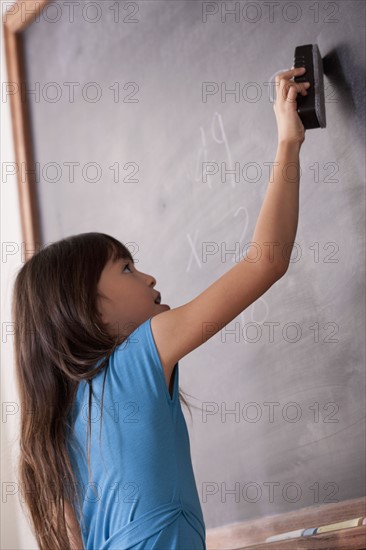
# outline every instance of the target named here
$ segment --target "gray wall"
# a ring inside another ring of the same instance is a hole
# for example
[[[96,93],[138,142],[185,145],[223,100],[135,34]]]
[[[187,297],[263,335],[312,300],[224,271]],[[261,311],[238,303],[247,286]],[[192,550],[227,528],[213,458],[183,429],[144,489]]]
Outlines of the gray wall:
[[[212,412],[207,418],[193,408],[193,422],[184,408],[190,434],[193,463],[207,527],[364,495],[365,402],[364,289],[364,131],[365,3],[357,1],[276,3],[272,16],[264,2],[237,2],[237,17],[223,14],[236,3],[212,3],[206,8],[217,12],[204,18],[204,3],[192,1],[163,1],[117,2],[99,1],[99,20],[92,23],[98,12],[83,1],[71,21],[68,7],[59,1],[24,32],[29,87],[39,86],[40,97],[30,96],[35,157],[41,170],[38,187],[44,244],[84,231],[105,231],[131,247],[139,269],[154,275],[164,300],[174,308],[194,298],[240,259],[229,253],[251,240],[276,151],[277,133],[271,84],[277,71],[291,67],[296,45],[317,43],[324,61],[327,128],[308,130],[301,154],[300,216],[295,248],[288,274],[223,330],[180,362],[180,387],[191,395],[190,402]],[[210,90],[239,88],[239,96],[212,94],[203,100],[202,90],[207,82],[214,83]],[[216,162],[218,172],[203,181],[202,162]],[[221,162],[230,170],[239,162],[239,179],[221,172]],[[74,102],[70,102],[67,82],[77,82]],[[72,181],[66,163],[79,162]],[[102,97],[94,103],[95,87],[87,86],[96,82]],[[100,180],[92,182],[97,173],[87,163],[97,163]],[[61,96],[54,102],[55,88],[48,85],[56,82]],[[109,167],[119,165],[119,178]],[[119,101],[111,90],[120,89]],[[268,403],[274,403],[273,419]],[[238,416],[224,412],[236,409]]]

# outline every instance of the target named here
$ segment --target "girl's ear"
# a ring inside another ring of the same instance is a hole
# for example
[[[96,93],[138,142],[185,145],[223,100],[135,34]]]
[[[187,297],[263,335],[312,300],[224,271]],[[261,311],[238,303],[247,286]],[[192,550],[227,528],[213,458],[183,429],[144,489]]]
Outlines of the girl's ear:
[[[103,323],[107,322],[106,321],[105,317],[104,308],[102,304],[103,300],[103,296],[98,292],[97,291],[96,298],[96,304],[97,310],[100,316]]]

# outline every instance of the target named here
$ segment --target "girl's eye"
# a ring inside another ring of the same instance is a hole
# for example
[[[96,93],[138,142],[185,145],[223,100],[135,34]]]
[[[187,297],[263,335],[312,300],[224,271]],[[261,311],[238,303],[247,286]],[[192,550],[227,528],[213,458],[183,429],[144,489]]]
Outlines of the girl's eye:
[[[124,273],[124,271],[128,266],[128,268],[132,273],[132,270],[129,266],[132,264],[128,264],[124,267],[123,271]]]

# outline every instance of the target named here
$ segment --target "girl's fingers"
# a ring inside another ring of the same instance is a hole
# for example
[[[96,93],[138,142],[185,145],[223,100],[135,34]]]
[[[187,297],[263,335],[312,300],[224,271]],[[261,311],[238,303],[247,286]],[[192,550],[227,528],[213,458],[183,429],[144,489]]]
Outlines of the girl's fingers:
[[[307,95],[309,87],[310,87],[310,83],[308,82],[304,82],[306,83],[302,83],[301,87],[301,91],[302,95]]]
[[[301,92],[301,95],[306,96],[308,92],[307,93],[307,89],[311,86],[309,82],[295,82],[294,77],[298,76],[303,75],[306,71],[305,67],[301,67],[297,68],[292,67],[290,70],[277,74],[275,78],[276,84],[278,87],[278,94],[283,101],[287,101],[292,102],[296,101],[297,94]]]
[[[290,85],[290,86],[286,100],[287,101],[291,102],[295,102],[297,97],[298,91],[294,85]]]
[[[291,92],[291,98],[295,93],[295,97],[300,92],[303,96],[307,95],[307,90],[310,86],[310,82],[298,83],[294,82],[290,80],[281,79],[279,83],[279,93],[283,100],[287,99],[290,88],[294,88]]]
[[[301,67],[297,68],[293,68],[287,71],[282,72],[276,75],[275,79],[277,84],[280,80],[284,78],[287,79],[293,78],[293,77],[305,74],[306,70],[305,67]]]

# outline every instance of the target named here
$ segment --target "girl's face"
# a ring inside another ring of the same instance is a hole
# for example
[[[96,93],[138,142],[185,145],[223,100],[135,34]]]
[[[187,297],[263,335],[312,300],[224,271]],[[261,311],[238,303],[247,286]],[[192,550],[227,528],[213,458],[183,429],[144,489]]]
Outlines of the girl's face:
[[[98,309],[102,317],[103,322],[107,324],[109,333],[114,336],[121,336],[126,337],[134,331],[138,326],[151,317],[168,310],[170,306],[155,303],[158,293],[154,288],[156,281],[154,277],[137,270],[133,262],[128,259],[119,258],[116,262],[108,261],[101,274],[98,284]]]

